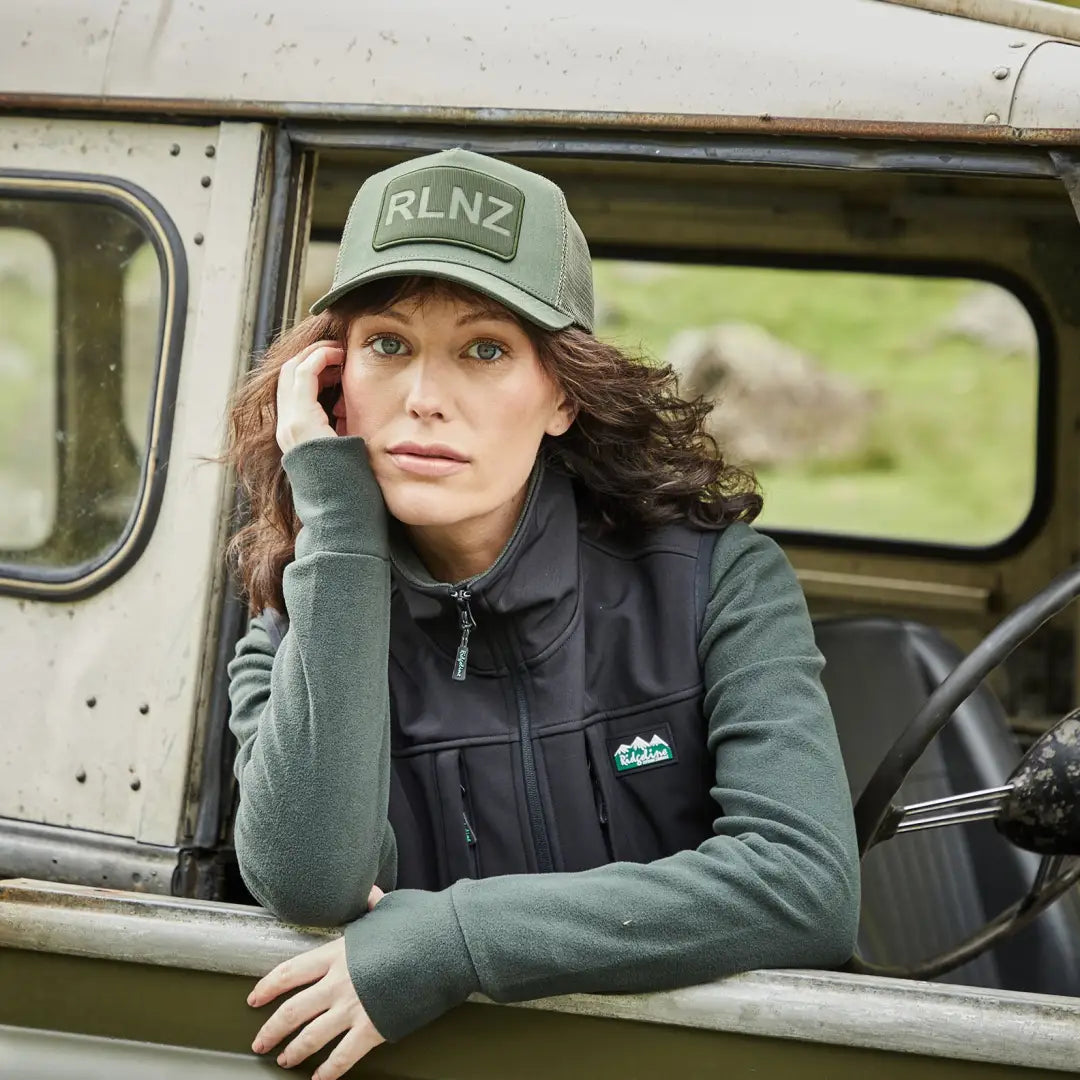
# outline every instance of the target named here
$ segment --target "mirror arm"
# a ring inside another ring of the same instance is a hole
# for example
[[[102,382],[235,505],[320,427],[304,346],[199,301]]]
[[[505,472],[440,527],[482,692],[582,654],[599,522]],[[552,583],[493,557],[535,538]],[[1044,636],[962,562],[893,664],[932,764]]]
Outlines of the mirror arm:
[[[1014,790],[1010,784],[995,788],[944,797],[902,807],[892,806],[879,830],[877,842],[882,842],[898,834],[948,826],[965,822],[995,819],[999,814],[1006,798]]]

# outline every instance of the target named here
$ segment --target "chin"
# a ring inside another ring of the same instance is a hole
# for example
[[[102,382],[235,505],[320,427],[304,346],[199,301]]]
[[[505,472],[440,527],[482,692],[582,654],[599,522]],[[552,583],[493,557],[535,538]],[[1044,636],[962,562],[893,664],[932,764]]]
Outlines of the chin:
[[[460,495],[437,484],[404,484],[397,483],[390,485],[380,485],[388,512],[403,524],[411,526],[444,526],[454,524],[468,517],[467,504]]]

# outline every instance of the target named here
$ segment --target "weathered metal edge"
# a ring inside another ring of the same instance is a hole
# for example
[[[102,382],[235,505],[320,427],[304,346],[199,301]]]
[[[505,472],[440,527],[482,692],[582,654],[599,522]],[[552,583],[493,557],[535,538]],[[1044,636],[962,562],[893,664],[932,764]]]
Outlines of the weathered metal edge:
[[[125,888],[133,891],[168,895],[180,855],[179,848],[145,844],[132,839],[68,827],[48,825],[0,817],[0,876],[71,882],[88,885]]]
[[[1080,12],[1040,0],[884,0],[884,2],[941,14],[964,18],[1044,35],[1080,41]]]
[[[0,1055],[5,1075],[30,1080],[67,1076],[152,1077],[156,1080],[221,1080],[226,1076],[265,1077],[268,1071],[265,1062],[251,1055],[56,1031],[21,1028],[0,1024]]]
[[[570,995],[516,1004],[528,1008],[761,1036],[1064,1071],[1080,1070],[1080,999],[895,980],[833,972],[788,970],[750,972],[701,986],[646,995]],[[335,934],[286,926],[265,912],[238,905],[149,896],[23,880],[0,882],[0,947],[6,947],[260,977],[281,961]],[[482,994],[469,1000],[491,1004]]]
[[[909,139],[1037,145],[1080,145],[1080,130],[1073,128],[1025,128],[998,123],[964,124],[750,115],[499,108],[274,101],[56,94],[21,94],[0,91],[0,110],[16,114],[40,110],[66,112],[91,110],[100,117],[133,114],[175,117],[201,116],[222,119],[379,122],[455,123],[504,126],[649,130],[676,132],[829,136],[844,138]]]

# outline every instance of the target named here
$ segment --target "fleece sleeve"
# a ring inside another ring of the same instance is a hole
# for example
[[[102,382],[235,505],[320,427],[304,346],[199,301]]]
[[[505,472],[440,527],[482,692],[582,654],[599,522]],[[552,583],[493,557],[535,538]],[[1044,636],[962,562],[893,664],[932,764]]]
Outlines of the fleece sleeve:
[[[804,598],[787,558],[773,541],[741,524],[727,529],[717,542],[699,655],[704,675],[708,747],[715,758],[714,800],[719,804],[712,835],[699,846],[647,864],[616,862],[589,871],[462,880],[440,892],[398,890],[345,930],[351,978],[377,1029],[390,1040],[401,1037],[478,990],[501,1002],[572,992],[645,992],[697,984],[742,970],[772,967],[833,967],[847,960],[854,948],[859,906],[859,864],[849,795],[831,711],[819,678],[823,662],[814,640]]]
[[[283,572],[283,593],[290,626],[275,654],[260,622],[254,619],[229,666],[230,726],[239,743],[234,769],[241,793],[233,836],[242,877],[255,899],[281,919],[304,925],[339,925],[363,913],[373,882],[391,889],[396,871],[396,847],[387,816],[389,789],[389,708],[387,679],[390,587],[385,508],[361,438],[341,437],[301,443],[283,457],[301,527],[295,546],[295,559]]]

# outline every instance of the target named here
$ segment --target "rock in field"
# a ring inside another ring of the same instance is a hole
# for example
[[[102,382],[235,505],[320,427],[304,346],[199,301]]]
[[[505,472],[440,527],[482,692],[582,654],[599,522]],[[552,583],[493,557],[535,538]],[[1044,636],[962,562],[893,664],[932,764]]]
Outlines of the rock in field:
[[[875,395],[838,375],[825,371],[817,361],[755,324],[727,323],[708,329],[686,330],[675,336],[664,358],[678,372],[681,392],[687,399],[702,394],[717,401],[708,425],[729,460],[761,466],[797,460],[842,458],[857,453],[863,446],[875,405]]]

